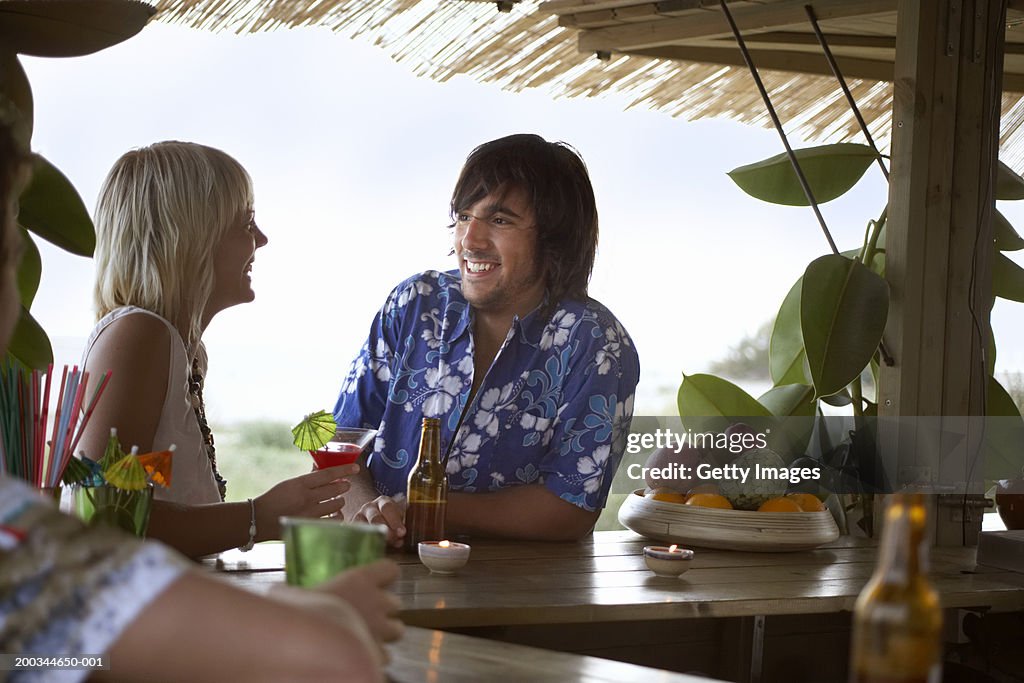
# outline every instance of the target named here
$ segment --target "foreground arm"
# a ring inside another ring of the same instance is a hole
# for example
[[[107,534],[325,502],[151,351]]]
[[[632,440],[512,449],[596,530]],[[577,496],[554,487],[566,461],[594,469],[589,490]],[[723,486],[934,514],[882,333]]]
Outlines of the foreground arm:
[[[359,614],[379,617],[389,604],[384,588],[396,572],[386,562],[368,566],[361,574],[339,577],[325,586],[324,592],[302,591],[306,599],[286,605],[230,587],[190,567],[184,559],[158,544],[141,542],[105,526],[85,528],[79,520],[57,512],[33,491],[8,478],[0,478],[0,530],[5,542],[0,548],[0,651],[15,654],[45,654],[56,657],[80,653],[107,653],[112,667],[97,676],[122,681],[155,681],[288,680],[381,681],[379,651]],[[346,591],[357,590],[363,603],[351,609]],[[84,678],[87,671],[67,672],[69,681]]]
[[[367,634],[361,620],[341,599],[322,594],[305,595],[301,609],[292,601],[277,600],[256,596],[198,573],[188,572],[150,603],[149,607],[126,629],[109,650],[111,669],[98,680],[138,681],[219,681],[243,679],[254,682],[343,680],[373,682],[382,680],[378,650]]]

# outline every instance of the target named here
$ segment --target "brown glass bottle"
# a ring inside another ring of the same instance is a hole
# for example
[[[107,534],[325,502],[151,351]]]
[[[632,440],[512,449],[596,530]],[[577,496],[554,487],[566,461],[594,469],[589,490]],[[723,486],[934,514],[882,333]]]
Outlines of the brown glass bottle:
[[[876,569],[855,603],[849,680],[853,683],[940,683],[942,668],[942,614],[937,595],[927,579],[928,562],[927,513],[922,494],[893,494],[888,504]]]
[[[405,518],[406,534],[404,538],[404,549],[408,552],[417,552],[419,542],[445,540],[445,519],[447,504],[448,485],[445,469],[440,460],[440,421],[435,418],[423,418],[420,447],[417,462],[408,477],[407,494],[408,505]]]

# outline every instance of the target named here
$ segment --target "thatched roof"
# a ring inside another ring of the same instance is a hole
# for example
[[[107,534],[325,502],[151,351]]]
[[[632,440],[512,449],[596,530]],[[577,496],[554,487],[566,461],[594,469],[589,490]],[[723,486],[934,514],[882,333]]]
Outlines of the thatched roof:
[[[441,81],[459,73],[515,91],[537,86],[557,97],[593,96],[608,92],[625,94],[633,104],[689,119],[723,117],[766,127],[771,123],[718,6],[718,0],[571,0],[487,2],[472,0],[158,0],[158,20],[208,29],[253,32],[312,25],[326,26],[345,35],[367,37],[417,73]],[[860,132],[802,12],[807,0],[729,0],[787,130],[816,141],[856,140]],[[883,148],[889,144],[897,0],[813,0],[817,16],[872,134]],[[1024,0],[1009,0],[1000,158],[1019,170],[1024,163]]]

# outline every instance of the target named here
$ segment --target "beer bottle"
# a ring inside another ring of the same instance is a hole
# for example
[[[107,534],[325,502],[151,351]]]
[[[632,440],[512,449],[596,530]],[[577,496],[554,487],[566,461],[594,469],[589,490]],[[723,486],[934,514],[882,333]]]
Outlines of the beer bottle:
[[[419,541],[437,541],[445,539],[445,521],[448,487],[445,469],[440,460],[440,420],[436,418],[423,418],[420,447],[417,461],[408,478],[407,493],[408,504],[405,520],[406,534],[404,538],[404,549],[408,552],[417,552]]]
[[[892,494],[887,508],[878,559],[874,573],[855,603],[849,680],[853,683],[940,683],[942,668],[942,615],[937,595],[927,579],[929,540],[927,536],[927,513],[922,494]]]

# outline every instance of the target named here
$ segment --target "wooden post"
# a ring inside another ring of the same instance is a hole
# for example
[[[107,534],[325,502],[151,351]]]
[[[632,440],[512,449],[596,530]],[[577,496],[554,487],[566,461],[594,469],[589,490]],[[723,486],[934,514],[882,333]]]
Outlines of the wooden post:
[[[989,334],[995,165],[997,155],[1006,0],[899,0],[898,13],[889,222],[886,231],[886,273],[891,286],[891,309],[884,339],[896,365],[881,368],[879,406],[881,452],[898,454],[898,479],[924,478],[942,484],[956,483],[953,493],[962,494],[973,481],[978,488],[983,466],[974,461],[980,441],[979,423],[962,418],[984,414],[987,379],[985,359]],[[938,505],[935,541],[941,545],[975,544],[981,523],[976,507]],[[898,418],[899,425],[886,427],[887,418]],[[927,417],[910,426],[907,417]]]

